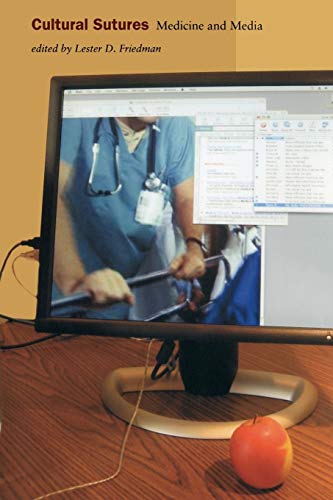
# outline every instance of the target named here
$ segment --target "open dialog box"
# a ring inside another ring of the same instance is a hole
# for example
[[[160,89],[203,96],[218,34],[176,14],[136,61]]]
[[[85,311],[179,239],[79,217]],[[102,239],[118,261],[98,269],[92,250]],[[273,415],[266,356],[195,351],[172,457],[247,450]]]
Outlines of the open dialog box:
[[[333,116],[315,115],[289,115],[281,119],[260,117],[255,120],[255,130],[254,207],[256,212],[333,212]]]
[[[287,214],[275,213],[271,210],[266,213],[256,213],[254,209],[254,172],[255,150],[255,126],[256,108],[244,113],[197,113],[196,118],[195,151],[195,185],[194,208],[194,222],[204,224],[222,224],[273,225],[283,225],[288,223]],[[274,116],[278,117],[286,113],[275,111]]]

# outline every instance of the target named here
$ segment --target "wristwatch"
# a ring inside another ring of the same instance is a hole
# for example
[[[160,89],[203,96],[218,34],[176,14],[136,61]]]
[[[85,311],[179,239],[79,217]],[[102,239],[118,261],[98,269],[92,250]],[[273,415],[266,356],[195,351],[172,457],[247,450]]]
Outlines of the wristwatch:
[[[208,250],[204,243],[198,238],[194,237],[187,237],[185,241],[186,244],[190,242],[193,242],[200,246],[201,249],[204,255],[206,255],[208,254]]]

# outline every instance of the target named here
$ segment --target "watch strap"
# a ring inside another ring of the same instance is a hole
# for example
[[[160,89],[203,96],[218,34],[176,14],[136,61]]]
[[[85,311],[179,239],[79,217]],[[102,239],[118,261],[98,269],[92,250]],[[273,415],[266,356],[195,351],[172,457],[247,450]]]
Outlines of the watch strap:
[[[194,237],[187,237],[185,241],[186,244],[190,242],[196,243],[200,247],[204,255],[208,254],[208,250],[204,243],[198,238]]]

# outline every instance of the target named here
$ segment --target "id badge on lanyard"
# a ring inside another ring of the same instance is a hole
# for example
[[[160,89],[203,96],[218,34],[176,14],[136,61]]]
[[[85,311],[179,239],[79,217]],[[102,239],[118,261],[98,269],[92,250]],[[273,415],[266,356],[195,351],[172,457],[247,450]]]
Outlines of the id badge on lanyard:
[[[162,190],[156,191],[150,191],[147,189],[143,189],[140,193],[136,209],[135,217],[135,221],[147,225],[158,226],[162,223],[163,212],[165,204],[165,194]]]
[[[143,189],[140,192],[137,204],[135,216],[135,221],[145,225],[159,226],[162,221],[165,205],[167,193],[167,187],[155,173],[155,154],[156,134],[156,130],[159,130],[156,125],[152,125],[150,135],[150,142],[148,150],[147,167],[147,177],[144,183]]]

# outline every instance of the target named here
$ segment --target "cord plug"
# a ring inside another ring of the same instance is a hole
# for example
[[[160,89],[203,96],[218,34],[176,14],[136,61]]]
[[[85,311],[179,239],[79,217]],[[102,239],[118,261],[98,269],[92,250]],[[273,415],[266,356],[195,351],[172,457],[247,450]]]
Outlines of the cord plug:
[[[175,347],[175,342],[173,341],[164,341],[156,357],[156,362],[161,365],[167,363],[173,352]]]
[[[15,244],[8,252],[1,267],[0,272],[0,281],[2,278],[2,276],[7,263],[9,258],[15,249],[19,247],[20,246],[28,246],[33,248],[37,251],[40,247],[40,237],[34,237],[34,238],[26,240],[22,240],[22,241]]]
[[[34,238],[26,240],[22,240],[20,243],[20,245],[25,246],[29,246],[35,249],[40,249],[40,237],[34,237]]]
[[[164,341],[156,357],[156,363],[152,371],[150,376],[152,380],[157,380],[161,378],[168,373],[174,370],[176,366],[176,360],[178,356],[173,354],[174,349],[176,345],[174,341],[168,341]],[[160,371],[161,365],[165,365],[164,369]]]

